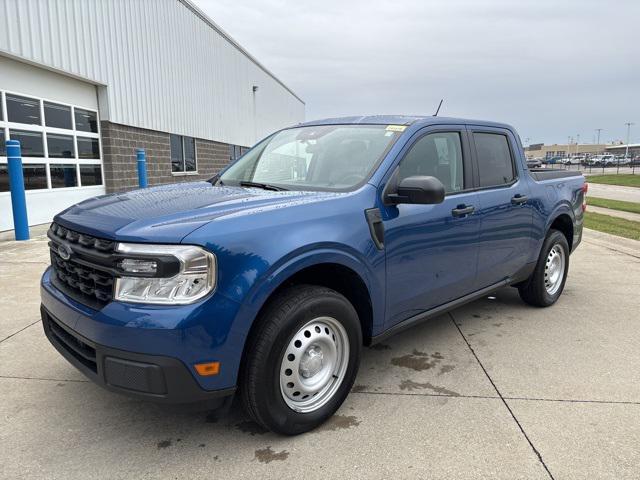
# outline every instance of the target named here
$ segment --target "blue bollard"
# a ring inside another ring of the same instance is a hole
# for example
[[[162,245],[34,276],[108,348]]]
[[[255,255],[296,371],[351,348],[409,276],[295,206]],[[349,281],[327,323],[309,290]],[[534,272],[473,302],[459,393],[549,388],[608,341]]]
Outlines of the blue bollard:
[[[139,184],[139,188],[146,188],[148,185],[147,181],[146,160],[146,154],[144,149],[138,147],[137,151],[137,165]]]
[[[10,190],[12,206],[15,239],[20,241],[25,240],[29,240],[29,229],[24,182],[22,163],[20,142],[16,140],[7,140],[6,145]]]

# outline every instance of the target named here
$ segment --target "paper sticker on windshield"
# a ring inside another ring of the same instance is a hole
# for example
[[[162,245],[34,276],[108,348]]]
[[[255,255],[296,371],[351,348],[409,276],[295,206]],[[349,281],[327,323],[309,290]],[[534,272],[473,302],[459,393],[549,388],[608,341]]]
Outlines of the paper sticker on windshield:
[[[406,128],[406,126],[400,125],[388,125],[386,128],[387,131],[399,132],[403,132]]]

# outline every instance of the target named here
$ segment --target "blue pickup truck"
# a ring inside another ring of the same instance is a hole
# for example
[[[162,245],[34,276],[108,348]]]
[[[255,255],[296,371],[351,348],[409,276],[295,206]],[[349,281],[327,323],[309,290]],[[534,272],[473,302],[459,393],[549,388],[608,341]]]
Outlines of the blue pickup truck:
[[[298,434],[318,426],[339,408],[354,383],[363,346],[371,345],[392,334],[506,286],[517,287],[524,302],[539,307],[551,306],[563,292],[571,252],[580,244],[587,186],[580,172],[527,168],[519,138],[511,126],[490,122],[437,117],[371,116],[318,120],[275,132],[209,181],[166,185],[99,197],[77,204],[56,216],[48,232],[51,262],[41,281],[42,321],[47,337],[59,353],[92,380],[110,390],[141,398],[171,403],[204,402],[209,408],[227,406],[236,393],[252,418],[262,426],[283,434]]]

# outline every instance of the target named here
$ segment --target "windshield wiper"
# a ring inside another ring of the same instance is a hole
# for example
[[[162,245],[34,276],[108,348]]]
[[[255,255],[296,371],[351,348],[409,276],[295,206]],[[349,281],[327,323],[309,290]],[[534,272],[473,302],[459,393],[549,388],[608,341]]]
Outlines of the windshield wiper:
[[[284,191],[288,189],[281,187],[280,187],[273,185],[262,183],[247,181],[240,181],[238,185],[242,186],[260,188],[265,190],[278,191]]]

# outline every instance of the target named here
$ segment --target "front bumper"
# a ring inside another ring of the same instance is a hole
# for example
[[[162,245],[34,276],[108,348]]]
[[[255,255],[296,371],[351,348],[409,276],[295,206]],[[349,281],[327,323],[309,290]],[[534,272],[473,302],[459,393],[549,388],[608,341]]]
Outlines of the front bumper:
[[[49,268],[43,275],[41,284],[42,320],[47,338],[64,357],[91,380],[107,389],[132,396],[167,403],[186,403],[220,399],[231,396],[235,390],[245,335],[232,329],[239,305],[221,296],[212,297],[202,302],[187,306],[164,307],[139,305],[111,302],[100,310],[94,310],[78,303],[52,285]],[[194,364],[218,360],[221,369],[217,375],[201,376],[195,372]]]
[[[203,390],[196,382],[193,376],[182,362],[174,358],[162,356],[133,353],[115,349],[94,343],[66,326],[52,315],[42,305],[41,312],[44,331],[48,339],[60,354],[92,381],[108,390],[136,397],[167,403],[180,403],[203,402],[223,403],[226,397],[233,396],[236,387],[211,391]]]

